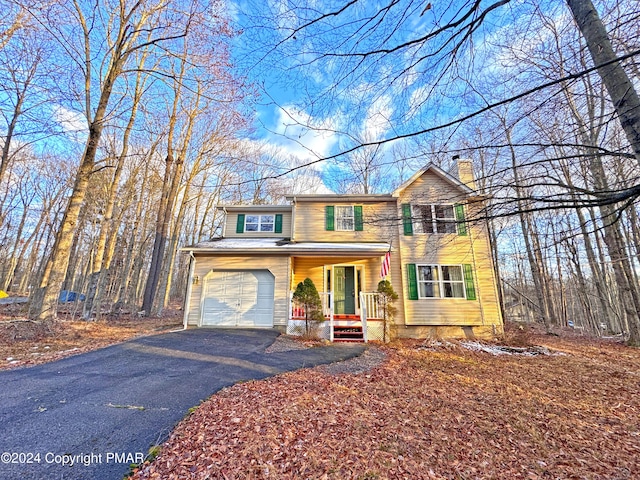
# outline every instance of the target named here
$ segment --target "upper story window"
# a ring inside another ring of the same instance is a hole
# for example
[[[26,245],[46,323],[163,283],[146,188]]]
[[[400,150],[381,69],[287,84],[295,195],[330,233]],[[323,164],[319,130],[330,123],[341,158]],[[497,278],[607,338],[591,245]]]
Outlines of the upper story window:
[[[363,231],[364,227],[363,210],[363,205],[357,205],[341,206],[327,205],[325,208],[325,229],[329,231]]]
[[[336,230],[341,231],[350,231],[354,230],[354,211],[353,206],[336,206]]]
[[[449,233],[457,233],[454,205],[448,204],[443,205],[435,204],[430,204],[426,205],[413,205],[413,214],[415,233],[436,233],[440,234]]]
[[[275,220],[275,215],[246,215],[245,218],[244,232],[274,232]]]

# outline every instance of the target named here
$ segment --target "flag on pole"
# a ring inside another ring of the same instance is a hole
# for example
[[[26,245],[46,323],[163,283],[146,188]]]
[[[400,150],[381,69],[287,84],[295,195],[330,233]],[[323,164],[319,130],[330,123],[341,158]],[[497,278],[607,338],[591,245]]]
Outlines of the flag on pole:
[[[388,252],[386,252],[381,266],[380,277],[384,280],[388,274],[389,274],[391,253],[389,250]]]

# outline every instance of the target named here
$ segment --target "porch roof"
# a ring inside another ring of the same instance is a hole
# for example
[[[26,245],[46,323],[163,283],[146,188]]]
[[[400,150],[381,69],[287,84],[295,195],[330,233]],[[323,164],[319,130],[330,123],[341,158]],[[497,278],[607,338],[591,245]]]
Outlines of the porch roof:
[[[356,243],[308,242],[293,242],[285,238],[222,238],[215,240],[200,243],[179,249],[184,252],[217,255],[241,254],[248,255],[255,255],[274,254],[296,256],[316,256],[320,255],[373,257],[380,256],[389,251],[390,247],[389,243]]]

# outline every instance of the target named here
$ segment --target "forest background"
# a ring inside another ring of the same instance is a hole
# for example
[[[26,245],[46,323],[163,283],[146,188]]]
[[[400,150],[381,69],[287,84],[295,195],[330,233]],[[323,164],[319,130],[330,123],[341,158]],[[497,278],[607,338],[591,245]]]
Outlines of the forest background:
[[[387,193],[429,161],[449,170],[454,155],[473,159],[479,192],[491,198],[481,218],[471,219],[488,225],[506,319],[575,327],[597,335],[622,334],[633,343],[640,343],[640,104],[637,93],[640,82],[640,12],[634,2],[615,1],[455,0],[441,4],[402,0],[374,5],[368,2],[226,2],[222,0],[56,1],[0,0],[0,289],[30,297],[29,316],[41,322],[55,318],[61,289],[87,294],[77,313],[86,319],[115,314],[157,314],[171,301],[182,301],[186,288],[188,259],[177,249],[218,235],[222,219],[214,205],[281,203],[285,195],[316,192]]]

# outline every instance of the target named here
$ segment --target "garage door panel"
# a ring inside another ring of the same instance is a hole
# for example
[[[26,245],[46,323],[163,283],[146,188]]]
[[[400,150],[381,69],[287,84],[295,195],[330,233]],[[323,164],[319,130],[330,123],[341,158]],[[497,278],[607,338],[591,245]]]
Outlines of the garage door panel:
[[[274,285],[275,279],[271,272],[264,270],[226,271],[213,272],[206,280],[202,310],[202,325],[215,326],[238,326],[249,327],[254,326],[273,327],[274,294],[275,290]]]
[[[211,326],[215,325],[224,326],[231,326],[235,325],[236,307],[236,301],[232,299],[225,300],[221,298],[206,298],[203,303],[202,316],[202,324]]]

